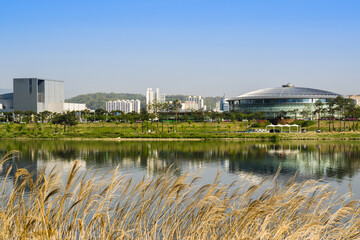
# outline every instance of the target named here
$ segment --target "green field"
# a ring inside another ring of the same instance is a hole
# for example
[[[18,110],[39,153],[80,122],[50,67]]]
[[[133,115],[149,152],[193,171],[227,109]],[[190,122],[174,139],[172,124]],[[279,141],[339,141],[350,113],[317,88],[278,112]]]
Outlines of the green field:
[[[210,139],[214,138],[245,139],[268,139],[272,140],[289,139],[320,139],[324,140],[331,139],[347,139],[360,140],[360,132],[351,130],[356,128],[351,126],[358,126],[358,122],[342,121],[341,126],[343,131],[334,131],[333,126],[338,130],[340,125],[339,122],[330,123],[330,131],[329,131],[329,121],[320,121],[321,133],[316,133],[318,124],[314,122],[312,126],[301,128],[308,131],[305,133],[288,132],[278,133],[271,133],[253,132],[257,129],[264,129],[265,125],[254,127],[250,126],[255,124],[251,122],[183,122],[179,123],[169,122],[161,122],[113,123],[104,122],[102,123],[81,123],[72,127],[66,127],[49,123],[31,123],[27,124],[23,123],[0,124],[0,138],[115,138],[187,138]],[[296,132],[296,127],[291,130]]]

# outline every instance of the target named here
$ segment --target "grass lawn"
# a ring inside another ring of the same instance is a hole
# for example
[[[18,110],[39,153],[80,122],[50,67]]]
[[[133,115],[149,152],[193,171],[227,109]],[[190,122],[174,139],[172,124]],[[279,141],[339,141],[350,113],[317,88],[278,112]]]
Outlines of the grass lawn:
[[[266,133],[246,132],[250,129],[257,129],[252,127],[247,127],[251,123],[237,122],[223,122],[219,123],[211,122],[204,122],[190,123],[184,122],[176,124],[174,123],[160,123],[162,122],[144,123],[139,122],[131,124],[129,123],[81,123],[71,128],[65,128],[65,132],[63,126],[46,123],[42,124],[8,124],[4,123],[0,124],[0,138],[196,138],[205,139],[209,138],[262,139],[278,140],[283,139],[310,139],[308,140],[347,139],[360,140],[360,135],[359,131],[349,131],[353,125],[358,126],[357,122],[354,123],[350,121],[341,123],[341,127],[346,130],[341,132],[332,131],[333,127],[332,121],[330,124],[330,133],[329,130],[329,121],[321,121],[320,124],[321,133],[315,133],[318,127],[317,123],[311,126],[302,128],[308,130],[306,133],[284,132],[286,133]],[[335,128],[339,129],[339,120],[334,123]],[[266,127],[258,127],[263,129]]]

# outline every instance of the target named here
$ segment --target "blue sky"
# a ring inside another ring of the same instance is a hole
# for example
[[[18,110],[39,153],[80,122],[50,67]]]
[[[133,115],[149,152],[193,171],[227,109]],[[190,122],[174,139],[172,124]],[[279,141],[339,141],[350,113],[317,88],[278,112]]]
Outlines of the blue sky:
[[[103,0],[61,0],[0,0],[0,88],[11,88],[13,77],[36,77],[65,80],[66,97],[93,92],[121,92],[144,93],[147,87],[158,87],[167,94],[193,94],[207,96],[223,95],[234,96],[261,88],[274,87],[290,82],[298,86],[319,88],[343,94],[360,94],[360,1],[302,0],[285,1],[229,0],[216,1],[184,0],[151,1]]]

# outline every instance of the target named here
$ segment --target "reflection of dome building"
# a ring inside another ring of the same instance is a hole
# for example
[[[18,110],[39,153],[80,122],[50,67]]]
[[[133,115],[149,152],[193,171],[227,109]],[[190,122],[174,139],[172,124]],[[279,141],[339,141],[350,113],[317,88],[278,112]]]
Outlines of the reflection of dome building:
[[[322,90],[307,88],[296,87],[290,84],[286,84],[281,87],[264,89],[250,92],[228,100],[229,104],[229,111],[246,112],[262,112],[266,118],[275,118],[282,114],[286,113],[286,116],[294,116],[296,111],[299,117],[301,111],[306,107],[314,110],[314,103],[319,100],[325,104],[330,99],[335,99],[339,94]]]

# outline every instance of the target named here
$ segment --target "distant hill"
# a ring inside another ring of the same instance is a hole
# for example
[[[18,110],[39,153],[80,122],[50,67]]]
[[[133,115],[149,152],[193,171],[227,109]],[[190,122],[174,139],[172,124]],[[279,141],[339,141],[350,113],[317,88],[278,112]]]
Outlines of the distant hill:
[[[140,94],[124,93],[91,93],[89,94],[80,95],[70,98],[66,99],[65,102],[78,103],[85,103],[87,107],[94,110],[99,108],[106,109],[106,101],[123,100],[128,100],[137,99],[141,101],[141,107],[145,107],[145,95]],[[204,103],[207,107],[207,109],[214,109],[216,105],[216,102],[220,101],[221,97],[204,97]],[[188,95],[166,95],[166,101],[173,101],[177,99],[184,102]]]
[[[80,95],[70,98],[66,99],[65,102],[78,103],[85,103],[87,107],[94,110],[100,108],[105,109],[106,107],[106,102],[108,101],[123,100],[132,100],[132,99],[136,100],[136,99],[140,100],[143,105],[145,102],[145,95],[140,94],[122,93],[91,93],[89,94]]]

